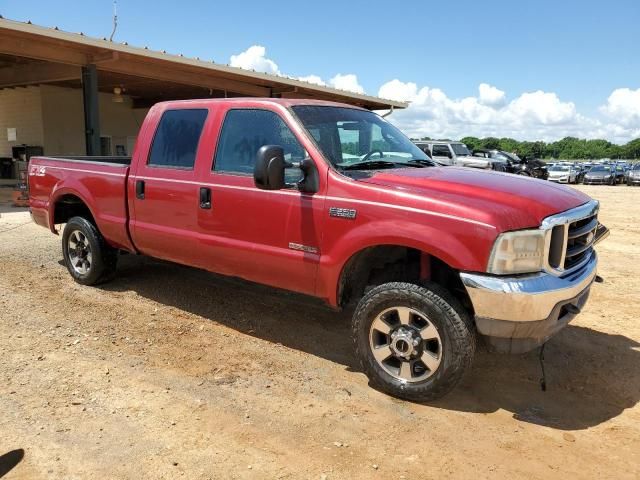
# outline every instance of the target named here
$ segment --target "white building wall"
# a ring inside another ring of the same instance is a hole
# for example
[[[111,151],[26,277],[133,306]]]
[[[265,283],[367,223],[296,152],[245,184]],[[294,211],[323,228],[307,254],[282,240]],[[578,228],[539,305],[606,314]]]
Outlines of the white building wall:
[[[40,146],[44,145],[44,133],[41,110],[41,94],[40,87],[23,87],[8,89],[0,89],[0,157],[11,157],[11,150],[12,146],[24,144]],[[7,129],[16,128],[16,141],[9,142]]]
[[[45,155],[85,155],[84,119],[82,91],[78,89],[71,89],[47,85],[42,85],[42,112],[43,118]],[[141,124],[148,110],[144,109],[132,109],[132,99],[124,95],[124,103],[114,103],[112,94],[100,93],[99,98],[100,120],[100,135],[111,138],[111,154],[116,155],[116,145],[123,145],[127,155],[131,155],[128,145],[132,145],[136,138]]]

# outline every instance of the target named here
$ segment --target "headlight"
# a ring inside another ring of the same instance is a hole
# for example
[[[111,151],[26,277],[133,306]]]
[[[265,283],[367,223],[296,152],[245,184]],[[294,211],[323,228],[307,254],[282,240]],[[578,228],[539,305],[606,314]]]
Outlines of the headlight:
[[[487,272],[499,275],[507,274],[528,273],[541,271],[544,264],[546,230],[527,230],[508,232],[501,234],[496,240],[490,257]]]

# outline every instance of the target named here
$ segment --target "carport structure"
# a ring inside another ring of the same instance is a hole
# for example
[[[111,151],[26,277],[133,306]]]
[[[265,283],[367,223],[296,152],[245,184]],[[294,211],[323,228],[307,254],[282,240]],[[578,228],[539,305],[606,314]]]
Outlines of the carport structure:
[[[101,96],[111,95],[114,102],[122,102],[121,96],[126,96],[128,108],[145,110],[158,101],[178,99],[236,97],[241,96],[260,97],[309,98],[342,102],[374,110],[405,108],[407,104],[316,85],[290,78],[250,71],[198,59],[186,57],[91,37],[78,33],[73,33],[0,18],[0,90],[43,85],[81,91],[86,154],[93,155],[101,152]],[[45,144],[45,155],[50,150]],[[46,122],[43,128],[46,137]],[[53,153],[67,153],[58,150]]]

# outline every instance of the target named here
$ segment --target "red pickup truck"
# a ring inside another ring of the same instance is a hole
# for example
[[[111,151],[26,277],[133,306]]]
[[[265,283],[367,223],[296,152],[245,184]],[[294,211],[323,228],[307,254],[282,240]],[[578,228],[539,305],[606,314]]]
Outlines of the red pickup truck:
[[[353,307],[353,340],[363,368],[373,384],[392,395],[415,400],[431,400],[452,390],[472,361],[478,333],[498,352],[524,352],[545,343],[580,311],[596,278],[597,257],[593,245],[609,232],[597,221],[598,203],[575,189],[525,177],[436,165],[395,127],[371,111],[336,103],[306,100],[262,99],[229,99],[166,102],[154,105],[143,123],[132,158],[116,157],[32,158],[29,167],[30,209],[35,222],[57,233],[57,225],[63,224],[62,249],[68,271],[76,282],[90,286],[114,277],[119,251],[151,256],[318,297],[337,309]]]

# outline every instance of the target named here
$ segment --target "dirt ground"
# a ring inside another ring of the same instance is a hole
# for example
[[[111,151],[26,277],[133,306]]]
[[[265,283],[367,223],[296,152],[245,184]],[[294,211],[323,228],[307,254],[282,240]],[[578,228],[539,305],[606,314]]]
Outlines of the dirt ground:
[[[304,297],[141,257],[122,256],[116,280],[97,289],[74,284],[61,262],[60,238],[30,223],[27,211],[0,206],[0,457],[0,476],[9,469],[12,457],[23,459],[5,475],[7,479],[206,478],[412,479],[449,478],[639,478],[640,472],[640,327],[636,314],[640,297],[640,187],[577,187],[602,201],[600,218],[613,232],[599,248],[604,284],[596,284],[584,313],[546,346],[548,392],[540,391],[538,355],[502,356],[479,352],[470,374],[454,392],[436,404],[425,405],[396,400],[369,387],[352,354],[348,318]]]

